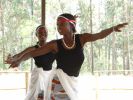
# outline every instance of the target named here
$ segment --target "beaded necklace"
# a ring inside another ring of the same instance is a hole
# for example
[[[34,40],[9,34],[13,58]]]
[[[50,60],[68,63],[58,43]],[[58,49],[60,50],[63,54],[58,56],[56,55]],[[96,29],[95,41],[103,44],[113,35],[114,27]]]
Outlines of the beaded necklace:
[[[74,48],[75,44],[75,36],[74,34],[74,38],[72,46],[68,46],[65,42],[63,38],[62,37],[62,41],[64,45],[67,49],[71,49]]]

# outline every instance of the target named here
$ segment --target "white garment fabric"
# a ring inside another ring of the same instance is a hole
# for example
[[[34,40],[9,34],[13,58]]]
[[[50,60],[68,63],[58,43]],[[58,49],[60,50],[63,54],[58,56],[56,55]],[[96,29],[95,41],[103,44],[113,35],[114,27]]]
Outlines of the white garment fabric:
[[[77,88],[78,78],[79,77],[70,76],[65,73],[64,73],[62,69],[54,69],[56,70],[52,72],[50,76],[51,76],[50,80],[51,82],[55,74],[56,75],[57,75],[59,79],[59,80],[63,87],[66,92],[70,98],[72,100],[79,100],[77,93],[78,94]],[[46,95],[50,95],[51,91],[46,92],[49,93]],[[46,100],[51,100],[49,96]],[[51,84],[49,84],[49,87],[51,87]]]
[[[37,97],[41,90],[42,91],[43,89],[44,93],[44,100],[45,100],[48,86],[49,80],[50,75],[51,71],[43,71],[43,69],[41,68],[34,68],[31,73],[30,83],[29,87],[25,100],[37,100]]]

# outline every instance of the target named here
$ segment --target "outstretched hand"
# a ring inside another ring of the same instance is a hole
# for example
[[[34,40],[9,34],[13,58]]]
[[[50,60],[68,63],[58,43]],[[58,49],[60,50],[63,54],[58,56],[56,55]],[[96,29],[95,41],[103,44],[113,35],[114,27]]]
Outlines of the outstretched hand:
[[[12,62],[9,67],[10,68],[14,68],[19,66],[21,61],[20,59],[17,59],[13,61]]]
[[[121,28],[123,28],[127,25],[129,24],[127,23],[121,23],[123,24],[119,24],[113,27],[114,31],[117,32],[121,32]]]
[[[13,61],[13,56],[12,58],[11,54],[8,54],[7,58],[4,62],[6,63],[4,64],[11,64]]]
[[[11,56],[11,54],[8,54],[7,58],[4,62],[6,63],[4,64],[10,64],[10,67],[8,68],[14,68],[19,66],[20,62],[20,58]]]

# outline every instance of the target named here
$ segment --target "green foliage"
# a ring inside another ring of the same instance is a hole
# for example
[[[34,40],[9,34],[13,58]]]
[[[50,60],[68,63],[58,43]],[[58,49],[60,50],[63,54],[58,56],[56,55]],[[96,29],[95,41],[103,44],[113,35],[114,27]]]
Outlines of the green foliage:
[[[66,12],[79,15],[79,18],[77,18],[77,32],[80,33],[88,32],[89,34],[92,30],[92,34],[96,33],[102,30],[123,22],[130,22],[128,27],[120,33],[114,33],[110,35],[104,39],[92,43],[87,43],[84,49],[85,56],[85,60],[83,64],[81,69],[81,73],[89,72],[93,72],[92,71],[94,67],[94,71],[99,70],[106,70],[110,69],[111,70],[113,69],[120,70],[124,69],[126,64],[126,69],[133,69],[133,55],[132,57],[133,52],[133,48],[132,44],[133,40],[133,34],[132,36],[133,31],[132,28],[133,22],[132,18],[133,12],[132,13],[133,7],[133,2],[130,0],[94,0],[46,0],[46,25],[48,29],[49,37],[48,35],[48,40],[50,40],[55,39],[60,37],[56,29],[56,19],[59,14]],[[34,38],[34,33],[35,29],[41,22],[41,0],[1,0],[0,3],[2,8],[2,12],[0,17],[1,21],[0,22],[1,24],[0,29],[1,27],[0,36],[0,56],[1,54],[0,61],[0,65],[1,65],[0,69],[6,69],[10,66],[3,64],[3,58],[10,52],[11,54],[15,54],[21,51],[27,47],[35,44],[37,42]],[[24,70],[29,70],[32,65],[30,60],[27,61],[21,64],[21,69]],[[129,66],[127,62],[131,62],[129,64]]]
[[[0,49],[3,50],[2,53],[3,57],[1,57],[1,59],[3,58],[5,59],[8,53],[15,54],[23,50],[29,46],[34,45],[36,41],[32,41],[34,31],[37,26],[38,24],[39,26],[38,16],[32,15],[30,15],[29,10],[33,10],[33,9],[32,5],[28,4],[32,2],[29,2],[29,0],[14,0],[10,1],[5,0],[7,1],[3,1],[2,10],[3,20],[1,16],[2,22],[3,24],[2,29],[5,30],[1,33],[3,34],[1,38],[2,38],[1,45],[3,45]],[[4,65],[0,67],[4,68],[2,69],[5,70],[10,66],[6,65]],[[38,7],[39,6],[36,6],[37,8],[34,8],[38,10]],[[4,63],[3,60],[0,62]],[[30,16],[34,16],[33,18]],[[37,5],[39,5],[40,4],[35,4]],[[38,15],[40,15],[39,12]],[[24,67],[25,69],[25,66]]]

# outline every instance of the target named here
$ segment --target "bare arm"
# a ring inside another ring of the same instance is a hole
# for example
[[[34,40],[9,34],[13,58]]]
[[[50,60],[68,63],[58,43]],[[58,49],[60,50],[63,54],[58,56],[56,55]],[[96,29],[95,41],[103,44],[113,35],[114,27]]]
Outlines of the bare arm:
[[[28,52],[24,54],[15,61],[12,62],[10,66],[10,67],[14,67],[13,68],[17,66],[19,66],[19,65],[21,62],[26,60],[32,57],[35,57],[46,54],[49,52],[57,52],[58,50],[57,51],[57,46],[56,41],[52,41],[48,43],[44,46],[36,49],[30,52]]]
[[[80,38],[82,45],[82,46],[87,42],[91,42],[95,41],[99,39],[103,39],[104,38],[110,34],[114,31],[117,32],[121,32],[121,30],[120,29],[124,27],[125,27],[125,25],[129,24],[127,23],[121,23],[123,24],[119,24],[110,28],[103,30],[101,32],[94,34],[86,33],[82,34]]]
[[[36,47],[29,47],[27,48],[21,52],[13,56],[13,58],[19,57],[25,54],[26,53],[30,52],[36,49],[34,48]]]
[[[5,61],[6,64],[11,64],[13,60],[14,60],[24,55],[24,54],[32,51],[35,50],[35,47],[29,47],[27,48],[21,52],[13,56],[10,55],[10,53]]]

